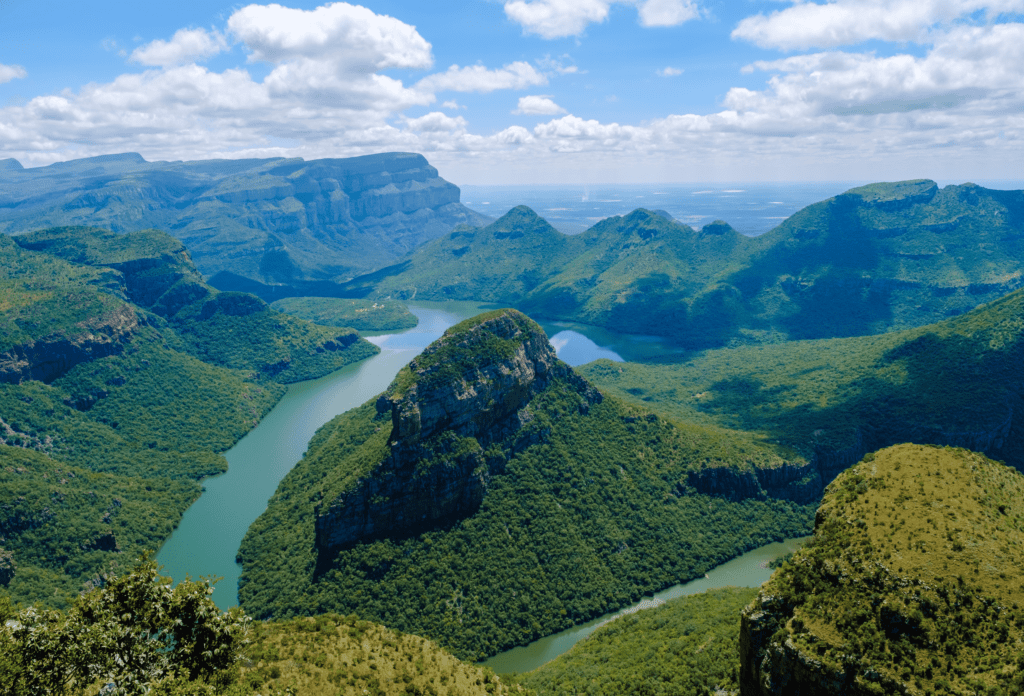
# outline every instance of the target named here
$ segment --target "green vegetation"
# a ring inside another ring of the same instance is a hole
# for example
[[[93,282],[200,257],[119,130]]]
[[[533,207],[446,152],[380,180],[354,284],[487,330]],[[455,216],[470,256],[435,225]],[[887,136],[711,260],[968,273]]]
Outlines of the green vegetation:
[[[248,619],[237,609],[221,613],[209,598],[210,583],[185,580],[172,589],[169,578],[160,578],[154,562],[145,560],[127,574],[97,578],[99,586],[76,597],[66,613],[33,607],[17,611],[4,599],[0,597],[0,689],[10,696],[26,696],[38,694],[71,695],[97,692],[101,686],[112,683],[116,694],[162,694],[178,696],[223,693],[237,672],[236,662],[247,642]],[[238,696],[246,692],[232,690]]]
[[[324,693],[433,696],[448,695],[468,696],[490,694],[524,693],[520,686],[510,688],[489,670],[460,661],[431,642],[414,635],[403,634],[357,618],[329,614],[311,618],[299,618],[286,621],[254,622],[252,636],[253,647],[246,653],[250,666],[242,668],[240,681],[253,689],[290,690],[297,696],[317,696]]]
[[[722,222],[697,231],[644,209],[604,220],[580,235],[562,236],[526,207],[519,207],[486,228],[461,228],[416,250],[402,263],[353,280],[346,286],[352,293],[371,293],[377,297],[494,301],[515,306],[535,317],[582,322],[624,332],[667,336],[684,347],[699,349],[797,339],[858,336],[925,325],[969,310],[1022,285],[1018,261],[1024,253],[1024,191],[994,191],[970,184],[940,188],[925,180],[864,186],[803,209],[762,237],[746,238]]]
[[[416,327],[417,318],[400,302],[314,297],[291,297],[272,302],[271,307],[277,310],[323,326],[348,327],[361,331],[395,331]]]
[[[675,365],[648,365],[596,362],[578,370],[603,390],[679,419],[762,433],[767,440],[802,452],[805,456],[854,449],[853,462],[866,451],[905,441],[966,446],[1024,468],[1020,426],[1010,415],[1019,409],[1024,386],[1019,367],[1024,356],[1024,291],[1017,291],[966,314],[927,327],[875,336],[745,347],[701,353]]]
[[[702,575],[717,564],[764,543],[806,533],[812,508],[778,500],[734,502],[696,493],[687,483],[687,474],[698,464],[776,457],[771,450],[715,429],[678,425],[613,398],[590,404],[582,395],[580,384],[557,378],[521,408],[523,427],[491,442],[481,456],[488,465],[473,475],[487,476],[486,493],[478,510],[457,522],[407,535],[364,542],[330,553],[315,548],[316,508],[367,475],[387,455],[392,416],[378,413],[373,402],[335,418],[316,434],[304,459],[284,478],[263,515],[250,527],[238,554],[244,566],[239,590],[242,607],[258,618],[353,612],[396,629],[430,637],[460,656],[478,658],[526,642],[620,607],[649,592]],[[443,430],[424,444],[424,459],[414,467],[425,475],[459,461],[462,446],[481,449],[474,439]],[[441,343],[459,351],[491,315],[483,315],[451,329]],[[447,349],[429,348],[422,359],[445,355],[444,365],[463,363]],[[498,356],[507,348],[500,337],[493,336]],[[394,394],[403,379],[401,373],[388,393]]]
[[[123,574],[104,573],[63,612],[34,607],[19,609],[0,596],[0,691],[9,696],[27,696],[40,693],[79,696],[95,693],[110,683],[115,694],[153,694],[157,696],[246,696],[257,693],[279,696],[318,696],[322,693],[431,696],[527,693],[522,687],[506,685],[488,669],[463,663],[422,637],[405,635],[351,616],[328,615],[282,622],[253,622],[237,608],[221,613],[210,599],[211,581],[180,581],[172,590],[171,579],[159,576],[156,564],[146,558]]]
[[[225,471],[226,461],[222,455],[271,409],[286,389],[277,382],[319,375],[377,351],[350,331],[317,326],[271,311],[259,299],[237,293],[218,293],[202,283],[181,244],[161,232],[146,231],[123,236],[88,228],[69,228],[0,239],[0,476],[5,494],[0,500],[0,546],[4,547],[0,593],[20,602],[38,601],[57,606],[124,557],[159,548],[200,492],[199,478]],[[228,369],[220,365],[234,363],[245,370]]]
[[[68,227],[43,230],[19,236],[15,240],[19,246],[77,263],[88,263],[120,271],[124,298],[168,321],[179,340],[176,348],[214,365],[258,372],[260,377],[285,383],[317,378],[376,353],[377,347],[359,339],[353,330],[319,326],[298,318],[272,311],[264,301],[246,293],[217,291],[203,281],[183,246],[167,234],[154,229],[121,235],[105,230],[82,227]]]
[[[872,454],[837,478],[829,487],[817,516],[815,537],[773,576],[744,617],[744,640],[750,640],[744,671],[744,681],[781,668],[791,675],[794,664],[804,663],[803,679],[828,679],[837,674],[850,694],[929,693],[982,694],[1018,694],[1024,686],[1024,662],[1017,647],[1024,633],[1024,595],[1018,571],[1024,561],[1024,477],[1008,467],[963,449],[900,445]],[[755,633],[771,640],[762,653],[757,647]],[[787,668],[773,663],[784,659]]]
[[[744,588],[724,588],[705,593],[674,599],[664,605],[613,620],[563,655],[533,671],[519,676],[516,681],[536,691],[539,696],[581,694],[589,696],[618,696],[622,694],[636,693],[664,696],[734,692],[738,687],[739,614],[756,594],[757,590]]]

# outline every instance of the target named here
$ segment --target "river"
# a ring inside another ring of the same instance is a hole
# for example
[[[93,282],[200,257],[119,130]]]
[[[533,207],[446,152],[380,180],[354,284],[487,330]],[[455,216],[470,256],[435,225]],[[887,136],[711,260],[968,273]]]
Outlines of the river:
[[[337,415],[368,401],[387,388],[398,371],[449,327],[493,307],[470,302],[419,302],[408,305],[420,322],[415,328],[392,334],[366,334],[367,339],[382,348],[380,354],[319,379],[289,385],[288,391],[260,423],[225,454],[230,468],[226,473],[204,480],[204,493],[185,513],[179,525],[155,557],[164,574],[176,579],[212,576],[220,578],[212,597],[222,610],[237,605],[237,586],[241,568],[234,559],[246,530],[264,510],[279,482],[303,456],[308,442],[319,427]],[[603,329],[557,322],[541,322],[560,358],[574,367],[603,357],[616,361],[645,359],[677,352],[660,338],[617,334]],[[668,589],[656,596],[662,599],[728,585],[758,586],[771,575],[761,564],[783,553],[789,546],[774,544],[748,553],[709,572],[709,578]],[[493,657],[486,663],[498,672],[527,671],[561,654],[612,614]]]

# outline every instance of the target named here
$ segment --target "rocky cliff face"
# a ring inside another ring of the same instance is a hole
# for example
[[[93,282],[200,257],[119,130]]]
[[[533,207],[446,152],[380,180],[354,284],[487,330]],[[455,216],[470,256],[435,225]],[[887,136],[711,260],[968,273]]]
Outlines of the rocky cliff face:
[[[131,306],[125,305],[100,316],[92,317],[78,325],[73,332],[48,335],[13,347],[0,355],[0,383],[19,383],[26,380],[37,380],[49,383],[63,375],[77,364],[119,353],[127,341],[139,326],[139,318]]]
[[[410,153],[386,153],[355,158],[314,160],[288,159],[182,162],[147,162],[138,156],[91,158],[36,168],[0,168],[0,231],[17,234],[45,227],[80,225],[100,227],[123,233],[151,227],[167,230],[190,247],[201,274],[208,277],[223,271],[267,283],[280,284],[351,276],[387,265],[424,242],[446,233],[459,223],[481,224],[488,219],[461,205],[459,188],[441,178],[421,155]]]
[[[525,428],[532,419],[529,402],[559,379],[583,396],[584,405],[600,402],[602,395],[559,360],[540,327],[516,310],[503,310],[461,325],[432,345],[409,365],[376,403],[377,412],[391,420],[388,456],[352,489],[318,508],[316,524],[317,547],[324,551],[349,545],[362,539],[410,534],[437,524],[467,516],[480,507],[491,475],[501,472],[507,452],[519,450],[544,435]]]

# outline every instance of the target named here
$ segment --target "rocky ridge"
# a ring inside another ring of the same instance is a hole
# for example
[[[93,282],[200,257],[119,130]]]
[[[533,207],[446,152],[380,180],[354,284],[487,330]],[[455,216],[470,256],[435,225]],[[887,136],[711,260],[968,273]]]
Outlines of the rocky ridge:
[[[103,227],[122,233],[153,227],[164,229],[189,246],[201,273],[207,278],[221,272],[275,285],[352,276],[392,262],[423,242],[446,233],[459,223],[481,224],[488,219],[461,205],[459,188],[441,178],[421,154],[387,153],[352,158],[305,161],[301,159],[219,160],[188,162],[148,162],[134,152],[58,163],[45,167],[23,169],[11,160],[0,171],[0,232],[17,235],[45,227],[80,225]]]
[[[536,441],[536,432],[524,437],[524,428],[532,418],[528,402],[558,379],[569,383],[589,404],[600,403],[601,394],[560,361],[540,327],[516,310],[498,310],[454,327],[403,370],[385,393],[376,400],[377,417],[391,425],[387,455],[351,488],[327,500],[316,511],[316,546],[325,552],[368,538],[400,536],[472,514],[482,502],[491,474],[501,473],[508,451],[517,451]]]

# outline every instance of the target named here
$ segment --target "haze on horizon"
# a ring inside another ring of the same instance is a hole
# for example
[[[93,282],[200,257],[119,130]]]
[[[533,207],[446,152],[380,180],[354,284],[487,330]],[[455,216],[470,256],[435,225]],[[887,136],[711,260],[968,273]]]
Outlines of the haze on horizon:
[[[56,2],[43,13],[26,0],[0,1],[0,159],[14,157],[27,166],[132,150],[151,160],[299,156],[310,159],[400,150],[423,153],[447,180],[460,184],[621,183],[715,181],[891,180],[921,177],[950,181],[1020,180],[1024,136],[1024,0],[835,0],[827,2],[676,0],[456,0],[442,5],[395,0],[337,3],[138,5],[116,0],[88,3]]]

